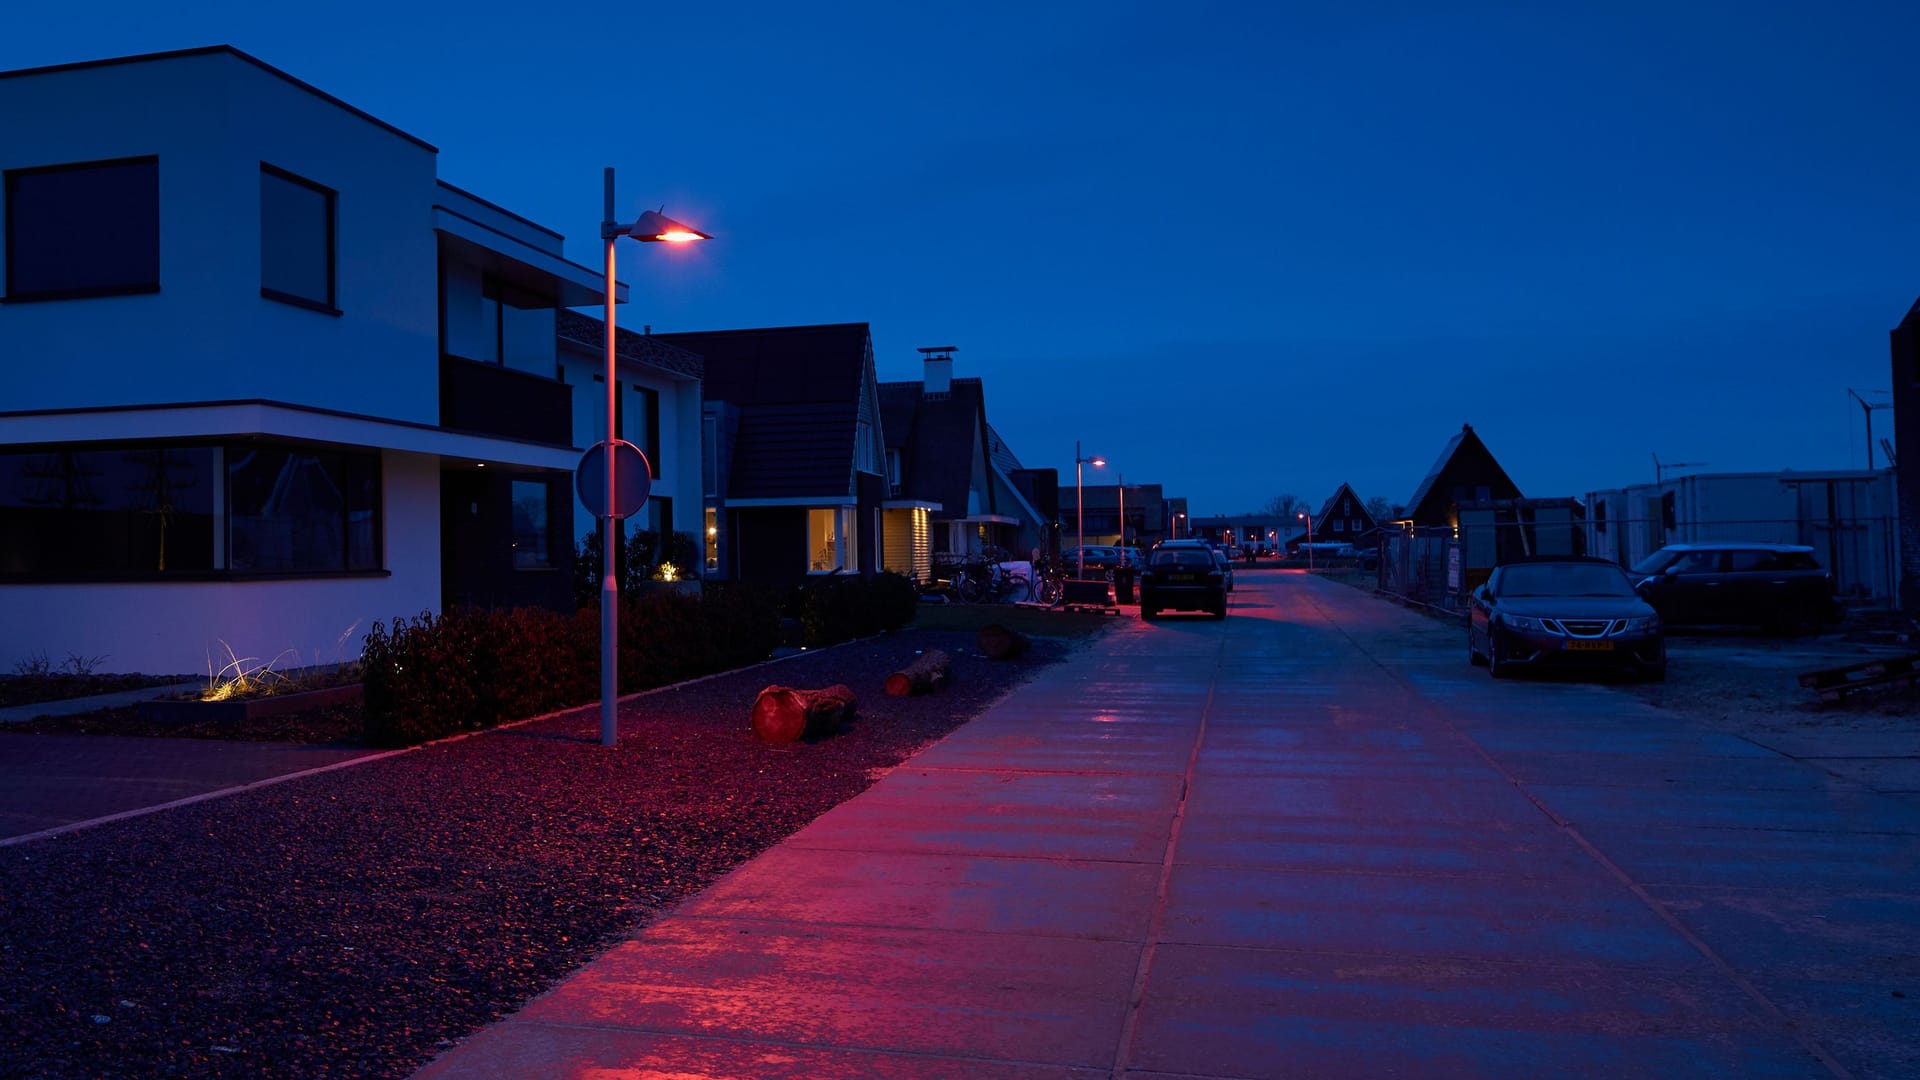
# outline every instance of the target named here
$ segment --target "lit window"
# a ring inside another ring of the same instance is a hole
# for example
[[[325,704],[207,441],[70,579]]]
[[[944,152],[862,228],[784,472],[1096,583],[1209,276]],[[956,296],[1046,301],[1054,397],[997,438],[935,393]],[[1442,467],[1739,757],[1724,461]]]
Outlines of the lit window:
[[[709,507],[705,511],[705,560],[707,571],[712,572],[718,571],[718,546],[717,509]]]
[[[843,554],[839,527],[840,513],[839,508],[816,508],[808,510],[808,529],[810,560],[809,569],[814,572],[829,572],[843,568]]]

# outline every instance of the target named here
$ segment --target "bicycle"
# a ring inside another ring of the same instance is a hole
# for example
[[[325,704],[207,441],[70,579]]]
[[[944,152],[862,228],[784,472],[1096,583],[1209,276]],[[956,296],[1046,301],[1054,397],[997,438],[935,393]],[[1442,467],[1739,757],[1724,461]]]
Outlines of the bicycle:
[[[1025,575],[1013,575],[1024,588],[1026,602],[1034,603],[1046,607],[1058,606],[1064,596],[1064,572],[1053,568],[1045,559],[1033,562],[1031,578]]]

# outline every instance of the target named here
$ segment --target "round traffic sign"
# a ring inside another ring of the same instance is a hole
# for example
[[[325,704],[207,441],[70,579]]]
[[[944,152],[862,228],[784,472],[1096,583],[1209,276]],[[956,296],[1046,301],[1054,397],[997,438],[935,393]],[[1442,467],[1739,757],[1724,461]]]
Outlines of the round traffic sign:
[[[615,439],[614,477],[616,486],[613,513],[606,513],[606,441],[597,443],[585,452],[576,470],[576,490],[581,501],[595,517],[625,518],[636,514],[649,498],[652,480],[651,467],[645,456],[633,443]]]

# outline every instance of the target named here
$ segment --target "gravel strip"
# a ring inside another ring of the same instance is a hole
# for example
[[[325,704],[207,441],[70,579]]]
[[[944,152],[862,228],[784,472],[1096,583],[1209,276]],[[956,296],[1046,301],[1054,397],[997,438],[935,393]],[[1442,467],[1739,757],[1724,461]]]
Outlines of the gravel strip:
[[[599,747],[597,707],[372,763],[0,851],[0,1076],[74,1077],[247,1076],[406,1077],[446,1045],[509,1013],[664,910],[868,786],[883,773],[1069,651],[1067,643],[1037,638],[1028,657],[1005,663],[979,657],[971,634],[908,631],[641,697],[621,707],[621,746]],[[836,737],[774,749],[752,741],[745,716],[754,695],[771,682],[813,687],[845,682],[860,695],[858,719]],[[880,681],[924,648],[945,648],[955,662],[951,689],[931,697],[885,698]]]

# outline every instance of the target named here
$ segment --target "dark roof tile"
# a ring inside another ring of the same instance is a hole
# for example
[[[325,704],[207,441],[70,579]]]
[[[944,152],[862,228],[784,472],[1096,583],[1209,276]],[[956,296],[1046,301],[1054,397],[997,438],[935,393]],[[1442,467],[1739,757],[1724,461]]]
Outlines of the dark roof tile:
[[[617,330],[616,352],[619,359],[652,366],[697,379],[704,377],[704,363],[699,355],[652,335],[636,333],[622,327]],[[597,352],[605,348],[605,325],[601,320],[566,309],[557,311],[556,330],[559,337],[585,346]]]

